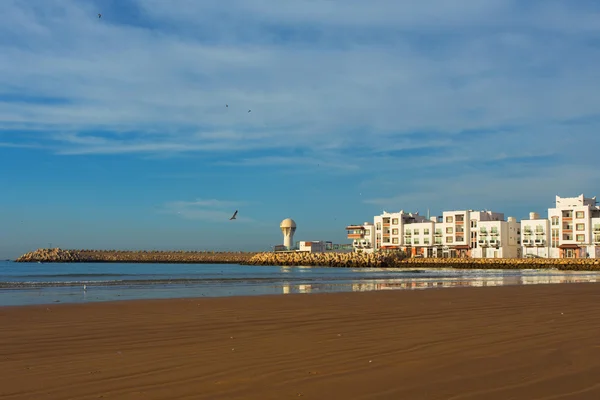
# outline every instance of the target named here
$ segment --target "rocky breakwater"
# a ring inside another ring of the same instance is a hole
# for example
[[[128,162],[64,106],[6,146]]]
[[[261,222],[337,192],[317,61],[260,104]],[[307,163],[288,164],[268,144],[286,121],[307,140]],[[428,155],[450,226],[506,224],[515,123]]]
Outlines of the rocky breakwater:
[[[335,252],[319,253],[297,252],[270,252],[268,253],[260,253],[254,256],[244,263],[247,265],[275,265],[298,266],[319,266],[334,267],[363,268],[381,268],[400,267],[404,258],[403,254],[397,253],[339,253]]]
[[[54,249],[40,249],[23,255],[16,260],[16,262],[83,262],[114,263],[194,263],[217,264],[238,264],[248,260],[257,253],[253,252],[224,252],[202,251],[131,251],[109,250],[64,250],[58,248]]]
[[[460,258],[408,258],[402,261],[406,267],[439,268],[482,269],[550,269],[580,271],[600,271],[600,259],[575,259],[571,258],[567,259],[545,258],[502,258],[492,259],[488,258],[484,259]]]
[[[248,265],[322,266],[329,267],[366,268],[445,268],[468,269],[551,269],[581,271],[600,271],[600,259],[549,259],[545,258],[533,259],[483,259],[461,258],[406,258],[402,254],[390,253],[377,253],[373,254],[355,253],[344,253],[271,252],[257,254],[244,263]]]

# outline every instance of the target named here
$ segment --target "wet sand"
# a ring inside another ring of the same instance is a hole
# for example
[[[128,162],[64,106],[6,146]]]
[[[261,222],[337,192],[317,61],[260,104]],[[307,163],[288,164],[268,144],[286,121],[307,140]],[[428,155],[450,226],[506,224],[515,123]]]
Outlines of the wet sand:
[[[0,396],[3,400],[22,399],[242,399],[488,399],[600,399],[600,284],[564,284],[552,285],[326,294],[161,300],[12,307],[0,308]]]

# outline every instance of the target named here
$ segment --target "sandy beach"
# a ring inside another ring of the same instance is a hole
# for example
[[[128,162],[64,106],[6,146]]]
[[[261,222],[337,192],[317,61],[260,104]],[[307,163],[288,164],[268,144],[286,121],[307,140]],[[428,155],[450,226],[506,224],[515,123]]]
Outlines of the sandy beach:
[[[0,398],[7,399],[284,399],[288,398],[327,399],[600,399],[600,311],[600,284],[564,284],[552,285],[273,296],[133,301],[81,304],[64,304],[0,308]]]

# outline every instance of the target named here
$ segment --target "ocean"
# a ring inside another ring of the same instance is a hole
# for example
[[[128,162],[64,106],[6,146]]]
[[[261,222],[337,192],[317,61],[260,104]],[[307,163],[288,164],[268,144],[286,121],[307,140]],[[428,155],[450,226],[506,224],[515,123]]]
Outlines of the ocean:
[[[600,282],[600,272],[592,272],[544,270],[467,270],[445,269],[369,269],[269,266],[248,266],[233,264],[159,264],[115,263],[16,263],[8,261],[0,261],[0,306],[11,306],[37,304],[68,303],[144,299],[263,295],[302,293],[366,291],[374,290],[417,289],[476,286],[488,286],[585,282]]]

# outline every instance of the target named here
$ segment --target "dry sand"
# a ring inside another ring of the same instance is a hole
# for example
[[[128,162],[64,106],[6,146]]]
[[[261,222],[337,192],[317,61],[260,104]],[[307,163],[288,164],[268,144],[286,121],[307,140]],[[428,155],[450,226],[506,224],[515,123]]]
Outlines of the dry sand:
[[[416,291],[379,292],[119,302],[72,305],[52,305],[0,308],[0,399],[275,399],[487,399],[600,399],[600,284],[565,284],[557,285],[447,289]]]

